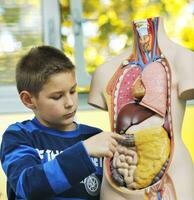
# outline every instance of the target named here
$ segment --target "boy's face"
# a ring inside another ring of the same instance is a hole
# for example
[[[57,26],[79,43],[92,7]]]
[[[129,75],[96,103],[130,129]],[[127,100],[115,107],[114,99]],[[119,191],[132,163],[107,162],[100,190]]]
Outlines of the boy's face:
[[[63,131],[68,130],[72,130],[75,128],[75,124],[73,122],[74,116],[77,110],[78,98],[76,90],[77,83],[76,82],[75,73],[76,72],[73,71],[69,72],[61,72],[50,76],[46,83],[44,85],[41,91],[39,92],[38,97],[33,97],[34,99],[34,103],[35,107],[34,112],[37,118],[43,125],[59,130]]]

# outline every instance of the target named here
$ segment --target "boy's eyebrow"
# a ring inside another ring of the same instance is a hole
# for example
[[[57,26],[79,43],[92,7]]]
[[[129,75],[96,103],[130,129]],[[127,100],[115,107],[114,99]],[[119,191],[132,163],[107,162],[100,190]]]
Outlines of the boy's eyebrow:
[[[70,88],[73,88],[77,86],[77,83],[76,83]]]
[[[63,93],[62,89],[61,91],[54,91],[50,94],[54,94]],[[70,89],[70,90],[76,88],[77,87],[77,83],[75,83]]]

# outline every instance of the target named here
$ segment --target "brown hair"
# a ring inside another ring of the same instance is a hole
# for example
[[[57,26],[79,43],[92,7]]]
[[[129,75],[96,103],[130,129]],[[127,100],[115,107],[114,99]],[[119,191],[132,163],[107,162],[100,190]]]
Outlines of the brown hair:
[[[29,92],[34,95],[38,95],[38,94],[42,88],[45,83],[51,75],[61,72],[69,72],[74,71],[75,67],[68,57],[61,51],[60,50],[50,46],[46,46],[42,46],[34,47],[25,55],[21,58],[17,65],[16,70],[16,82],[17,88],[19,93],[24,90],[28,91]]]

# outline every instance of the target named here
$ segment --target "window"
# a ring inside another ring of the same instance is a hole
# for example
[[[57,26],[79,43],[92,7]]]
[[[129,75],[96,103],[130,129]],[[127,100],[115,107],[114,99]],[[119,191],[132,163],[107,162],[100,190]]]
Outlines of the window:
[[[16,64],[19,58],[27,51],[33,46],[42,44],[41,15],[40,9],[41,1],[37,0],[0,0],[0,112],[2,113],[22,111],[24,110],[23,106],[19,101],[17,93],[15,86],[15,70]]]

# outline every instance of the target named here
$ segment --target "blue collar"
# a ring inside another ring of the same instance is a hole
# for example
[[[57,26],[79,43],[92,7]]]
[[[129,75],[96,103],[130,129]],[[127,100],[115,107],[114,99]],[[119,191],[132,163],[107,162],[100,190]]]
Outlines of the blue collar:
[[[80,135],[80,128],[79,123],[78,125],[75,121],[74,123],[76,124],[76,128],[74,130],[68,131],[62,131],[54,129],[47,127],[40,123],[36,117],[32,119],[32,123],[33,123],[41,130],[48,134],[55,135],[61,137],[68,138],[72,138]]]

